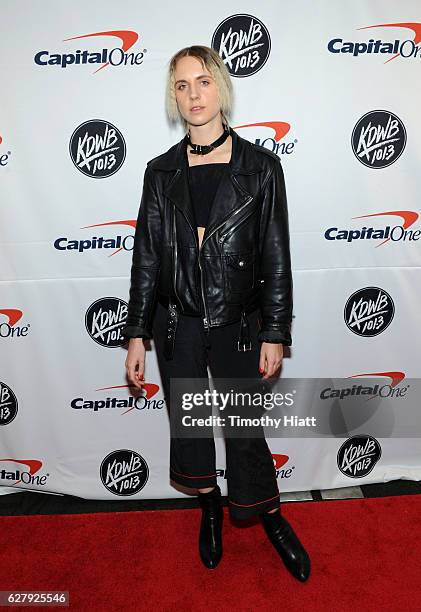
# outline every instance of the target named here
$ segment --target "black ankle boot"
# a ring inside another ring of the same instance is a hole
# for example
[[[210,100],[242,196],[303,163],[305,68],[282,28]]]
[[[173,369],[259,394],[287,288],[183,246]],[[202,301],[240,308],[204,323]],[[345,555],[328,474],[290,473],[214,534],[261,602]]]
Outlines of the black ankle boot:
[[[273,513],[266,512],[261,515],[263,524],[266,532],[269,538],[288,569],[293,576],[302,582],[306,581],[310,574],[310,559],[308,555],[288,521],[281,515],[279,509]]]
[[[212,569],[216,567],[221,559],[222,555],[222,537],[223,511],[220,488],[217,484],[214,489],[207,493],[199,493],[198,497],[200,506],[202,509],[202,514],[199,538],[199,550],[202,561],[207,568]]]

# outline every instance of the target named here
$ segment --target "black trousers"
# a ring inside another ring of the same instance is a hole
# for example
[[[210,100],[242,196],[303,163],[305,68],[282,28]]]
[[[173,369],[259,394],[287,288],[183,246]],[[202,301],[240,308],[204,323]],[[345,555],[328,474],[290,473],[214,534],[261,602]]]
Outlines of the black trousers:
[[[181,416],[181,405],[170,396],[170,382],[172,378],[191,378],[193,390],[195,377],[208,380],[207,365],[213,378],[259,378],[260,343],[257,339],[260,310],[248,314],[252,349],[244,352],[237,351],[239,322],[210,329],[207,335],[204,329],[202,318],[180,314],[176,333],[173,359],[167,360],[164,355],[164,344],[166,332],[167,308],[157,301],[153,322],[153,338],[165,397],[169,411],[176,411],[176,417]],[[273,459],[262,429],[260,437],[232,437],[225,435],[226,461],[226,473],[229,510],[232,517],[240,520],[280,507],[279,492]],[[197,438],[191,437],[186,438],[170,437],[170,477],[173,481],[186,487],[199,488],[213,487],[217,484],[215,443],[213,436]]]

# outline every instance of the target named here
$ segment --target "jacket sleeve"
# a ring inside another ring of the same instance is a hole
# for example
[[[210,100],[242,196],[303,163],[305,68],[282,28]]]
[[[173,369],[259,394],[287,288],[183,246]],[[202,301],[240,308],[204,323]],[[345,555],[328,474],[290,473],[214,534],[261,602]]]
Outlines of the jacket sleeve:
[[[126,324],[121,333],[128,338],[133,337],[152,338],[152,315],[154,306],[160,268],[161,238],[161,229],[162,225],[161,216],[154,180],[153,172],[148,164],[144,174],[143,189],[136,226],[132,258],[131,275],[128,310]]]
[[[274,167],[264,185],[260,225],[259,245],[260,251],[260,274],[261,282],[260,303],[262,318],[262,326],[257,337],[260,342],[281,343],[288,346],[292,344],[291,329],[293,299],[292,295],[293,287],[291,265],[288,212],[284,175],[280,160],[277,158],[274,163]]]

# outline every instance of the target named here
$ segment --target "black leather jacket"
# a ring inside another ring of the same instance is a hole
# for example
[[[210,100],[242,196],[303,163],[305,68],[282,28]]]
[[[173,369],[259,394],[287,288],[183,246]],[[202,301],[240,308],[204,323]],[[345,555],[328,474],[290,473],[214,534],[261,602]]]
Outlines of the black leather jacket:
[[[247,350],[247,314],[260,306],[261,324],[258,336],[259,341],[291,344],[290,328],[292,317],[292,284],[287,203],[283,172],[279,157],[265,148],[242,138],[231,127],[232,155],[228,172],[223,174],[209,217],[200,249],[188,183],[188,162],[185,137],[165,152],[147,162],[134,242],[127,322],[122,332],[125,337],[152,338],[152,321],[156,297],[168,304],[168,359],[174,342],[178,313],[200,316],[204,312],[204,325],[206,329],[241,320],[238,350]]]

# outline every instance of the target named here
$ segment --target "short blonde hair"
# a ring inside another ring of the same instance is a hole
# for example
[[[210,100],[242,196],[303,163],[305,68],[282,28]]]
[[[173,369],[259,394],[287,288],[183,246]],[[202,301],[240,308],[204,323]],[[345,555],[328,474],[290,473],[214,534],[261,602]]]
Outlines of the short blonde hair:
[[[234,93],[230,75],[223,61],[217,52],[213,49],[209,47],[201,45],[195,45],[183,48],[173,55],[169,63],[166,85],[166,110],[169,118],[172,123],[180,122],[187,132],[188,123],[179,111],[176,99],[175,90],[175,73],[177,61],[182,57],[191,56],[195,57],[201,62],[203,67],[211,74],[215,81],[218,89],[221,108],[222,118],[227,125],[229,125],[228,117],[230,117],[232,112]]]

